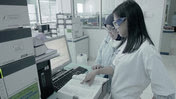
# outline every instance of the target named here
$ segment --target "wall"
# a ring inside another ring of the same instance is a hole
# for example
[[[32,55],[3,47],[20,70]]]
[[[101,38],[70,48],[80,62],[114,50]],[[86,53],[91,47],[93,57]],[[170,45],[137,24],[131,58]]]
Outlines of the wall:
[[[175,44],[176,40],[176,32],[174,33],[175,32],[171,33],[165,33],[161,34],[164,36],[162,36],[162,40],[161,43],[162,41],[161,48],[161,52],[166,52],[170,54],[168,55],[176,55],[176,48]]]
[[[170,0],[170,5],[168,19],[168,24],[171,25],[172,17],[173,16],[175,11],[176,11],[176,0]]]
[[[69,0],[56,0],[56,12],[58,13],[62,12],[60,13],[71,13],[71,1]]]
[[[102,12],[103,14],[107,14],[112,13],[112,12],[115,7],[115,0],[102,0]]]
[[[97,55],[97,53],[101,43],[107,34],[107,31],[104,29],[84,29],[84,34],[88,35],[89,37],[89,58],[91,59],[95,59]]]
[[[83,5],[83,11],[84,13],[84,8],[85,0],[74,0],[74,12],[76,16],[78,12],[77,11],[77,3],[82,3]]]
[[[90,15],[95,15],[95,13],[99,12],[99,7],[100,7],[99,3],[100,5],[100,0],[86,0],[84,6],[84,13],[88,13]]]

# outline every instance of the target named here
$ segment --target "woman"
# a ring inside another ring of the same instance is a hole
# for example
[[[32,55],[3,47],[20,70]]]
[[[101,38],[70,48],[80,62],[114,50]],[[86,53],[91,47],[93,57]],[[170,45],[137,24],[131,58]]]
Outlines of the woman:
[[[119,43],[119,40],[121,40],[121,38],[118,34],[116,29],[115,28],[113,24],[113,14],[110,14],[106,19],[104,24],[105,28],[106,29],[108,33],[106,37],[101,44],[99,50],[98,49],[98,54],[96,58],[96,65],[92,66],[93,71],[95,69],[101,68],[105,66],[110,66],[112,63],[113,58],[114,60],[115,49]]]
[[[151,83],[152,92],[154,93],[154,99],[175,99],[175,89],[173,84],[170,80],[164,65],[161,60],[161,57],[155,48],[153,43],[149,36],[145,26],[144,17],[142,11],[140,7],[135,1],[129,0],[128,0],[119,5],[113,12],[114,18],[115,21],[113,22],[121,37],[124,37],[125,39],[121,41],[120,45],[116,48],[118,53],[115,58],[113,62],[113,66],[109,66],[95,70],[86,75],[86,76],[82,83],[86,82],[90,84],[93,82],[95,75],[100,74],[109,74],[113,75],[111,86],[111,91],[112,99],[140,99],[140,96],[145,88]]]
[[[112,60],[114,59],[115,55],[116,48],[119,44],[120,41],[118,41],[122,39],[121,38],[118,33],[113,24],[113,14],[110,14],[106,19],[104,24],[105,28],[106,29],[108,33],[106,37],[103,41],[101,45],[100,46],[99,51],[98,49],[98,54],[96,58],[96,65],[92,66],[92,68],[93,70],[105,67],[106,66],[111,66],[112,64]],[[108,92],[110,92],[111,82],[111,80],[109,80],[108,84],[109,90],[108,88]],[[105,79],[106,78],[112,79],[112,76],[110,75],[104,75]]]

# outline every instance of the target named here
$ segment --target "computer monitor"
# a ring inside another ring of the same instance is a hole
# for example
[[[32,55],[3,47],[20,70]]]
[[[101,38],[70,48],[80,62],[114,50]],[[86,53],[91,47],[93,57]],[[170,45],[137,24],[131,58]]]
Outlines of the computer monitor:
[[[60,54],[59,56],[54,58],[50,60],[51,66],[52,74],[54,74],[65,67],[67,65],[70,63],[71,63],[71,58],[68,46],[67,41],[65,36],[61,36],[50,40],[46,42],[45,41],[46,46],[50,49],[56,49],[59,54]]]

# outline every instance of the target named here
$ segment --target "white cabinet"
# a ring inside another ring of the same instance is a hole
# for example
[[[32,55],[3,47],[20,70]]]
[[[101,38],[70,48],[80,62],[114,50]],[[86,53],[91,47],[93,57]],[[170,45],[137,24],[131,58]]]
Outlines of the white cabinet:
[[[161,43],[161,48],[160,52],[164,53],[162,54],[176,55],[176,48],[175,44],[176,40],[176,33],[174,32],[165,32],[162,34]]]
[[[76,63],[77,58],[77,54],[78,55],[81,53],[87,54],[87,56],[89,56],[88,53],[89,55],[88,51],[89,47],[88,44],[89,46],[88,41],[88,36],[86,35],[84,36],[82,36],[82,37],[70,40],[66,40],[68,41],[68,44],[71,56],[73,64],[74,63]]]

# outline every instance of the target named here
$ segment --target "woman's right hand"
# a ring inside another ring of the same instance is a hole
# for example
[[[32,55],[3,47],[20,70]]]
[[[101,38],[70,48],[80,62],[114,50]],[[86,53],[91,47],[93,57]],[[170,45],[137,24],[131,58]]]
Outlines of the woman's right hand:
[[[94,65],[93,67],[92,65],[92,70],[94,70],[102,68],[104,68],[100,65]]]
[[[87,84],[92,85],[93,82],[95,77],[98,73],[98,70],[92,70],[94,71],[90,72],[87,74],[86,75],[84,79],[81,83],[81,84],[85,83],[89,83]]]

